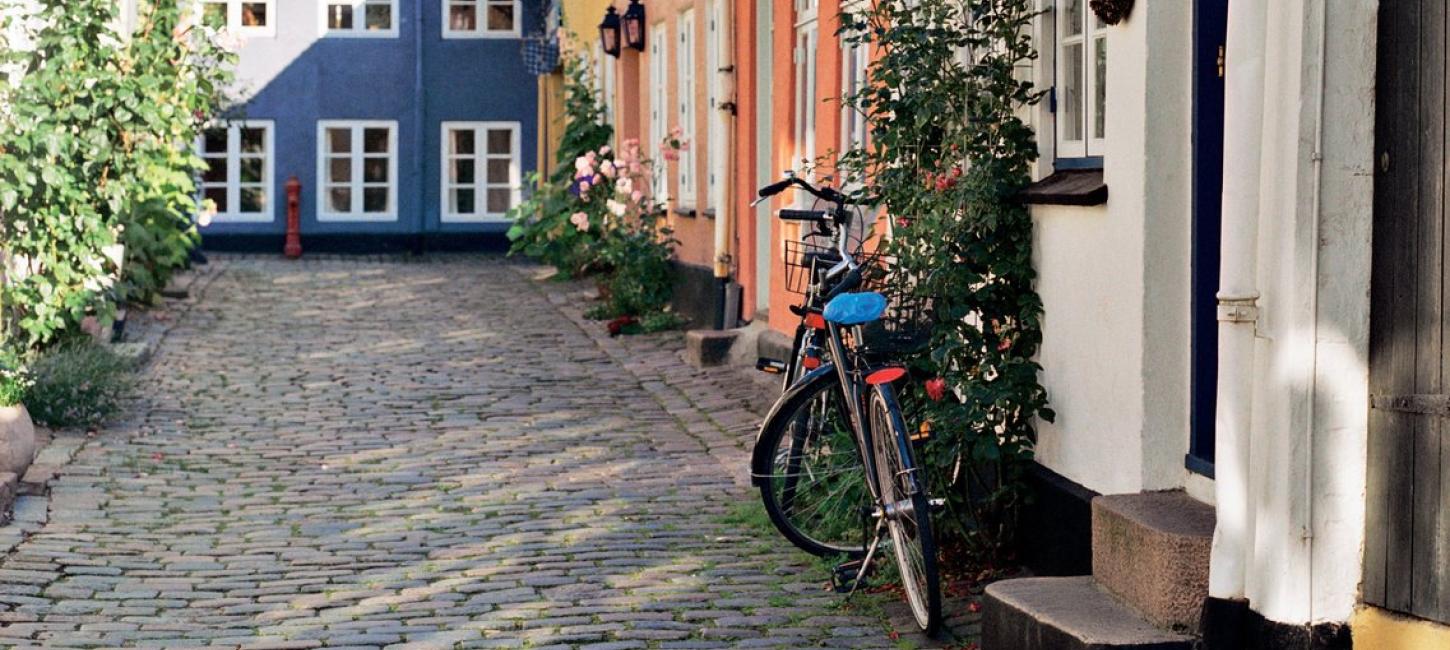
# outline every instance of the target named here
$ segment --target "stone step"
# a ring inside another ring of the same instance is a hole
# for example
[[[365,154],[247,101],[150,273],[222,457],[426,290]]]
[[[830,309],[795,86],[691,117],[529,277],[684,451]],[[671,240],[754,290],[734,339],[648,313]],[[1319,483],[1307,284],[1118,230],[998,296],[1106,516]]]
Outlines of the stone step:
[[[1099,585],[1143,615],[1151,623],[1161,628],[1192,633],[1198,631],[1202,607],[1208,593],[1208,577],[1212,537],[1215,525],[1215,512],[1213,508],[1178,491],[1101,496],[1093,500],[1092,544],[1093,576]]]
[[[1192,650],[1195,638],[1155,627],[1100,587],[1091,576],[1072,577],[1024,578],[1001,581],[988,586],[985,593],[982,624],[983,638],[982,647],[986,650]]]

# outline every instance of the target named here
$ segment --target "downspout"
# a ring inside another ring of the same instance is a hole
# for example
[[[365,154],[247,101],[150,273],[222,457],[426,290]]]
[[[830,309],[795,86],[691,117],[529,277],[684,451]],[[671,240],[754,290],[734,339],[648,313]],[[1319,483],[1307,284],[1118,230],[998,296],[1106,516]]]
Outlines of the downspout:
[[[1317,376],[1320,233],[1322,214],[1322,199],[1324,148],[1324,126],[1327,54],[1328,16],[1329,9],[1328,0],[1320,0],[1317,51],[1315,129],[1311,161],[1312,184],[1310,219],[1311,242],[1309,276],[1310,280],[1309,309],[1311,341],[1309,347],[1309,379],[1303,447],[1303,499],[1301,531],[1308,552],[1307,601],[1308,622],[1313,624],[1315,599],[1313,562],[1314,554],[1314,482],[1315,472],[1314,437],[1317,419]]]
[[[714,10],[718,14],[711,18],[719,20],[718,30],[721,42],[713,44],[719,51],[718,69],[713,72],[719,85],[718,103],[714,108],[727,114],[723,116],[718,115],[713,118],[721,121],[722,139],[726,154],[723,158],[725,167],[722,180],[721,200],[715,207],[717,211],[714,226],[714,276],[718,282],[720,306],[720,325],[722,329],[736,326],[735,318],[725,312],[725,307],[731,303],[727,295],[730,288],[731,268],[733,257],[731,253],[731,234],[733,230],[733,185],[735,152],[735,102],[725,98],[732,96],[736,89],[734,83],[734,57],[733,20],[728,20],[733,4],[717,0]],[[731,83],[727,85],[717,76],[731,72]],[[728,43],[731,47],[721,48],[722,43]]]
[[[1252,391],[1258,291],[1256,286],[1257,238],[1260,189],[1260,158],[1263,135],[1267,0],[1236,0],[1229,5],[1226,51],[1226,82],[1222,242],[1222,259],[1217,314],[1220,346],[1216,418],[1215,489],[1217,516],[1210,567],[1210,596],[1223,599],[1243,599],[1247,593],[1245,587],[1254,534],[1254,522],[1250,482]]]

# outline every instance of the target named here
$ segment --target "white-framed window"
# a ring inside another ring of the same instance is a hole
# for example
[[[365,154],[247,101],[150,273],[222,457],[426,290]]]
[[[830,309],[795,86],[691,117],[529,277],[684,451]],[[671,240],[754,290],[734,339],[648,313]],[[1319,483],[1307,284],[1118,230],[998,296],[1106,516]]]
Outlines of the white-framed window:
[[[858,109],[846,105],[845,98],[855,96],[865,88],[869,63],[869,51],[865,44],[853,43],[842,37],[841,90],[842,102],[840,128],[841,151],[846,151],[863,146],[866,142],[867,132],[866,116]],[[842,12],[860,13],[866,9],[866,3],[862,0],[852,0],[843,4]]]
[[[608,55],[604,53],[602,44],[595,43],[593,56],[595,66],[593,78],[596,95],[600,102],[602,123],[616,127],[615,116],[616,88],[614,63]],[[612,134],[612,138],[618,134]]]
[[[320,0],[319,5],[321,12],[321,34],[326,37],[360,37],[393,38],[398,36],[399,6],[398,0]]]
[[[724,182],[727,171],[728,157],[726,134],[726,115],[722,106],[726,101],[723,62],[728,56],[724,34],[726,27],[724,10],[727,3],[722,0],[708,0],[706,4],[707,33],[705,70],[708,82],[707,181],[707,193],[706,208],[713,210],[722,210],[725,203]]]
[[[816,156],[816,132],[818,101],[816,88],[817,76],[817,48],[819,31],[816,0],[795,0],[795,26],[793,55],[794,115],[794,156],[791,167],[798,170],[810,169],[814,164]],[[797,201],[806,202],[807,193],[796,192]]]
[[[441,158],[442,202],[441,221],[446,222],[477,222],[505,220],[508,212],[521,201],[520,142],[520,124],[516,122],[443,122],[441,126],[442,135]]]
[[[519,38],[522,33],[521,24],[522,20],[520,0],[441,0],[443,9],[443,37],[449,39],[482,38]]]
[[[1057,35],[1055,99],[1056,111],[1056,158],[1077,158],[1103,155],[1106,133],[1107,27],[1087,6],[1087,0],[1057,0],[1056,31]]]
[[[199,185],[201,198],[212,202],[217,210],[213,222],[270,222],[275,218],[272,203],[274,163],[273,121],[249,120],[216,124],[204,131],[197,144],[198,153],[206,164]]]
[[[201,0],[201,9],[204,22],[209,25],[221,25],[233,33],[246,36],[275,36],[275,0]]]
[[[397,219],[398,122],[394,121],[323,120],[318,122],[318,221],[392,221]]]
[[[696,201],[697,173],[694,152],[697,147],[696,138],[695,81],[697,74],[695,67],[695,13],[692,8],[679,13],[677,26],[678,38],[676,67],[677,123],[683,132],[686,145],[679,153],[677,177],[677,201],[682,208],[693,208]]]
[[[650,119],[648,133],[651,142],[645,150],[658,152],[668,132],[667,93],[668,84],[667,37],[667,26],[661,21],[651,26],[649,36],[649,115]],[[668,200],[667,175],[666,171],[668,166],[662,156],[656,153],[654,157],[656,162],[652,167],[652,189],[658,201],[663,202]]]

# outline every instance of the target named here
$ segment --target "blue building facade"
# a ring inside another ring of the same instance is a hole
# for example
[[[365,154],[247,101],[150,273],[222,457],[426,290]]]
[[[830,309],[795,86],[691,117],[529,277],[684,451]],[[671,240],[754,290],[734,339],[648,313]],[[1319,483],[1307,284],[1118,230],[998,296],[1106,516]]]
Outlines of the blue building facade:
[[[205,0],[205,11],[241,42],[231,117],[208,133],[198,147],[209,165],[202,178],[202,194],[216,210],[202,230],[208,246],[227,247],[228,242],[278,242],[286,228],[286,180],[294,176],[302,182],[300,214],[303,241],[405,239],[429,235],[443,240],[505,231],[505,212],[522,199],[524,179],[535,167],[537,85],[522,62],[522,36],[539,29],[538,0]]]

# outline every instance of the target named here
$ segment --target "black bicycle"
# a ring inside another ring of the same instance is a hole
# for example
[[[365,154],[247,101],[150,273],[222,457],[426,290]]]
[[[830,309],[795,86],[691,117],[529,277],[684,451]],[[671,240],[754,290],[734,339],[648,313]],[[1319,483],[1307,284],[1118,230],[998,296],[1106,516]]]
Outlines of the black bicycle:
[[[799,375],[778,400],[762,426],[752,457],[752,476],[773,524],[789,541],[808,552],[823,556],[842,555],[858,559],[843,566],[857,567],[850,588],[859,585],[882,541],[887,541],[901,576],[903,590],[919,625],[931,635],[941,626],[941,609],[936,547],[929,514],[937,503],[928,496],[926,476],[914,457],[917,434],[907,427],[894,385],[909,375],[903,366],[883,361],[869,333],[896,309],[882,292],[859,291],[871,268],[849,246],[850,200],[834,189],[816,187],[794,176],[760,190],[763,199],[795,186],[832,205],[830,210],[780,210],[779,218],[807,222],[835,236],[835,259],[822,257],[830,266],[811,263],[816,284],[821,309],[816,319],[808,301],[802,313],[808,331],[806,340],[821,340],[825,348],[813,370],[801,362]]]

